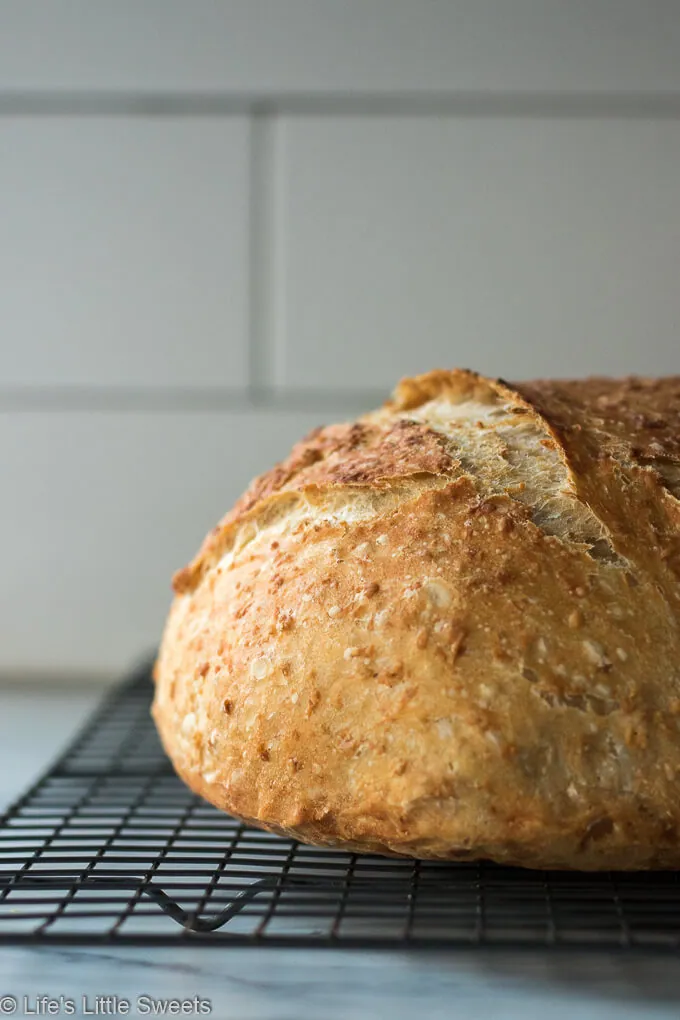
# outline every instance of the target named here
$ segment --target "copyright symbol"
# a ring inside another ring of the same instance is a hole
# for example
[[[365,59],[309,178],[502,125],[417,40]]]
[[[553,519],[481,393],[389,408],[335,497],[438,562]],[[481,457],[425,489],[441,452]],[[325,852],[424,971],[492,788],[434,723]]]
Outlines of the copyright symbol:
[[[15,1013],[18,1004],[16,998],[10,995],[5,995],[0,998],[0,1013],[7,1015]]]

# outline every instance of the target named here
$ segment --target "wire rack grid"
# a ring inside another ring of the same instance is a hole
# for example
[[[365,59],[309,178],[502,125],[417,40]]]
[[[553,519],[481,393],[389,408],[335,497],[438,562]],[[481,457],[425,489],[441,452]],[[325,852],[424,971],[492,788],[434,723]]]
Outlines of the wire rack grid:
[[[203,943],[364,947],[522,946],[679,949],[680,945],[680,884],[677,873],[603,874],[528,871],[480,863],[451,864],[364,856],[307,846],[251,828],[205,804],[178,780],[162,750],[149,714],[152,687],[148,669],[142,668],[111,693],[55,764],[0,819],[0,941]]]

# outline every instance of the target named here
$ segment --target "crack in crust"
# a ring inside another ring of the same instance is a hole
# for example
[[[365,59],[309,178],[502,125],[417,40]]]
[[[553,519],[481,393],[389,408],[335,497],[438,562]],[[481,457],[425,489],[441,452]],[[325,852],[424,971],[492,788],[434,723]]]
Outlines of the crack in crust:
[[[503,493],[531,508],[533,522],[547,534],[588,546],[591,557],[622,567],[630,565],[607,523],[607,514],[598,514],[579,489],[575,476],[589,456],[596,465],[607,457],[624,472],[649,469],[674,498],[680,494],[680,381],[676,379],[649,380],[644,379],[511,383],[489,380],[467,370],[437,371],[401,383],[384,407],[354,422],[317,428],[293,448],[288,458],[257,479],[206,539],[197,557],[172,579],[176,593],[192,591],[210,567],[238,541],[234,530],[247,525],[246,531],[261,530],[281,517],[283,504],[276,499],[284,493],[318,493],[311,502],[319,511],[319,491],[329,495],[339,487],[385,488],[399,480],[426,476],[452,478],[465,474],[474,478],[482,496]],[[385,510],[376,500],[375,513]],[[673,559],[680,557],[680,550],[672,550]],[[415,495],[407,486],[406,499]]]

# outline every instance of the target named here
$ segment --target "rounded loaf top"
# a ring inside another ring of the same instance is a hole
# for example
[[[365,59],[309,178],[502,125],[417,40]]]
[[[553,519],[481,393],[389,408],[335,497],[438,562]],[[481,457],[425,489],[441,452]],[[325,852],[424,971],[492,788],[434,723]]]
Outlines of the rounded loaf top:
[[[255,824],[311,842],[368,851],[459,859],[483,858],[540,867],[611,868],[680,866],[680,404],[680,378],[504,382],[457,369],[403,380],[386,406],[351,423],[318,429],[295,447],[287,459],[254,482],[174,581],[176,593],[157,660],[154,714],[164,744],[183,780],[216,805]]]

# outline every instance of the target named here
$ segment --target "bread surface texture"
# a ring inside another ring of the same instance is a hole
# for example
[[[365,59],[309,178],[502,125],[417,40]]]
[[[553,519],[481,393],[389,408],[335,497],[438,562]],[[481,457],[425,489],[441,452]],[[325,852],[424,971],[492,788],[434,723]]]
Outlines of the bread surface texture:
[[[156,662],[153,714],[167,753],[187,785],[221,809],[269,830],[313,843],[369,852],[460,860],[481,859],[532,867],[596,870],[680,867],[680,378],[506,382],[455,369],[401,381],[389,403],[355,422],[320,428],[294,447],[289,458],[258,479],[206,539],[194,561],[174,577],[175,595]]]

